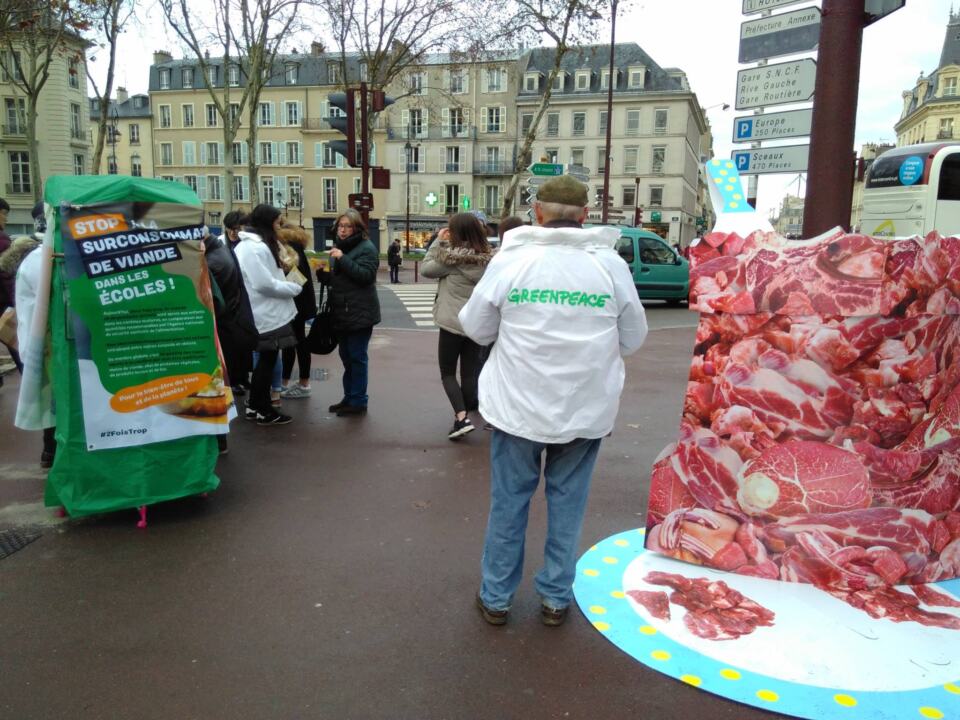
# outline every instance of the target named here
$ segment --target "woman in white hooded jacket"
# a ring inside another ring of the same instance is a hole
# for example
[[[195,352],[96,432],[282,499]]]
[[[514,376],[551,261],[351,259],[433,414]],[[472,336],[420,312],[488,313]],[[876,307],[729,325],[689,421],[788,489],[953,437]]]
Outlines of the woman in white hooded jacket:
[[[297,313],[293,298],[301,292],[301,284],[286,280],[280,259],[277,233],[282,225],[281,211],[269,205],[262,204],[253,209],[250,218],[250,226],[254,232],[244,231],[239,234],[240,240],[236,252],[251,305],[257,330],[260,336],[257,348],[259,357],[252,376],[250,393],[245,413],[246,420],[256,420],[259,425],[276,425],[289,423],[292,418],[277,411],[272,405],[270,393],[271,378],[280,350],[296,345],[296,338],[291,323]]]

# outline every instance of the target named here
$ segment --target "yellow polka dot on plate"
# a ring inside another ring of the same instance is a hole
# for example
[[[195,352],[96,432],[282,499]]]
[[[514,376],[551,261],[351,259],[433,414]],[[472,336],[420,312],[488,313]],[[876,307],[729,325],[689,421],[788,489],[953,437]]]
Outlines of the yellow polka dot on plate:
[[[715,159],[711,161],[714,166],[717,166],[721,164],[721,161],[718,159]]]
[[[682,675],[680,678],[681,681],[685,683],[695,687],[699,687],[702,683],[702,679],[700,677],[693,675]]]
[[[770,702],[776,702],[779,700],[779,696],[777,693],[770,690],[763,689],[756,692],[756,696],[760,699]]]
[[[639,633],[650,636],[656,635],[658,631],[653,627],[649,625],[639,626]]]
[[[853,697],[849,695],[845,694],[836,694],[833,699],[836,703],[844,707],[855,707],[857,704],[857,700]]]
[[[616,564],[619,562],[617,558],[610,556],[606,556],[603,558],[603,562],[607,564]]]
[[[725,164],[725,167],[729,168],[733,168],[734,166],[733,162],[728,160]]]
[[[638,533],[642,535],[645,535],[646,530],[644,529],[646,528],[641,528],[637,530]]]
[[[724,169],[722,169],[719,171],[719,175],[724,176],[728,175],[728,171]]]
[[[723,180],[725,179],[717,177],[719,178],[715,178],[715,183],[717,184],[721,184],[725,181]]]
[[[615,541],[613,543],[619,547],[629,547],[629,542],[623,539],[619,539]]]
[[[735,193],[732,197],[734,198],[732,199],[738,200],[742,199],[742,194],[738,193]]]
[[[583,574],[589,577],[596,577],[600,574],[598,570],[588,568],[583,571]]]
[[[593,551],[597,550],[597,546],[596,545],[589,547],[589,551]]]
[[[607,611],[605,607],[597,605],[593,605],[589,607],[589,612],[601,615],[606,614]]]
[[[611,597],[615,598],[616,599],[622,599],[626,598],[626,594],[622,591],[617,590],[619,591],[613,591],[610,593]]]
[[[960,694],[960,685],[953,683],[949,683],[944,685],[944,689],[948,692],[954,694]]]
[[[729,208],[734,209],[739,207],[739,203],[735,202],[730,202],[728,205]]]
[[[610,629],[609,623],[604,622],[600,621],[596,621],[592,624],[598,631],[604,632]]]
[[[933,720],[939,720],[945,717],[944,713],[938,709],[933,707],[926,706],[920,707],[918,711],[921,716],[925,718],[929,718]]]
[[[720,675],[724,678],[728,680],[738,680],[742,678],[741,673],[735,670],[727,668],[725,668],[720,671]]]
[[[662,650],[656,650],[651,653],[651,658],[661,661],[666,661],[670,660],[672,656],[669,652]]]

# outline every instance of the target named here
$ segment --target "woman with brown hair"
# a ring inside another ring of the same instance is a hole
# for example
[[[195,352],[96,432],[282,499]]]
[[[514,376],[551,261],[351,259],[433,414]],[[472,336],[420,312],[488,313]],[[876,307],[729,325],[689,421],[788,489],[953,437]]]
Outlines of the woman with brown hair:
[[[492,257],[484,226],[478,218],[470,213],[459,213],[451,217],[447,228],[442,229],[427,253],[420,272],[426,277],[438,279],[438,290],[433,312],[435,323],[439,326],[438,359],[442,384],[455,414],[455,421],[448,435],[448,439],[455,440],[474,430],[467,412],[478,410],[477,379],[480,347],[465,335],[458,319],[459,312],[469,299]],[[458,362],[460,367],[460,383],[456,377]]]
[[[380,322],[380,309],[376,286],[379,255],[376,247],[369,241],[365,224],[357,211],[350,209],[338,215],[335,226],[336,238],[330,254],[330,271],[317,271],[318,280],[330,288],[329,300],[333,316],[333,326],[338,338],[338,349],[344,367],[343,384],[344,397],[341,401],[330,406],[329,410],[338,416],[363,415],[368,411],[368,348],[374,326]]]
[[[240,240],[236,252],[249,298],[259,336],[257,347],[259,354],[253,373],[245,417],[262,425],[279,425],[289,423],[292,418],[277,411],[272,404],[270,393],[272,373],[281,350],[296,345],[296,338],[290,323],[296,315],[296,306],[293,299],[301,292],[301,285],[286,280],[281,260],[281,247],[277,236],[282,226],[283,220],[280,211],[270,205],[262,204],[254,208],[248,221],[252,231],[239,232]]]

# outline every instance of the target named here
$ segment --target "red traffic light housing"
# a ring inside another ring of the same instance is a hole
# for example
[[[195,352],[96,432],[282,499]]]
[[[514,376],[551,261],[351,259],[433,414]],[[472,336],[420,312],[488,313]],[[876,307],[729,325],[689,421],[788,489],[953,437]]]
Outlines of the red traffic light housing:
[[[331,149],[343,156],[350,167],[359,167],[356,137],[356,102],[354,89],[347,89],[345,93],[331,93],[328,98],[330,105],[337,108],[341,111],[341,115],[326,118],[327,123],[334,129],[342,133],[346,139],[328,143]]]

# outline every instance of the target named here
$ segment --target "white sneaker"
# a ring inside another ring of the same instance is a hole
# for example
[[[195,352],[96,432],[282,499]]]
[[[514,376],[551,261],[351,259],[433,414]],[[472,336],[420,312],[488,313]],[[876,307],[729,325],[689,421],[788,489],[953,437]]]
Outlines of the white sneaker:
[[[306,398],[311,395],[311,387],[305,387],[297,383],[298,384],[292,384],[285,388],[281,392],[281,397],[286,399],[287,398],[291,399]]]

